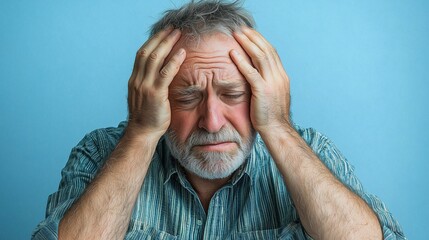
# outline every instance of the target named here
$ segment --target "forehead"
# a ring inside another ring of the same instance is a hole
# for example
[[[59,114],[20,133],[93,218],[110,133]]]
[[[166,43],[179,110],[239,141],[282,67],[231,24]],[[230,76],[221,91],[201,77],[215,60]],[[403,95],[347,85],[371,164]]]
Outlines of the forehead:
[[[234,38],[223,33],[212,33],[201,36],[200,41],[193,41],[183,36],[176,44],[171,52],[176,52],[179,48],[185,48],[187,55],[187,59],[191,57],[202,55],[201,56],[207,55],[229,57],[230,50],[235,49],[241,53],[244,53],[244,51],[239,44]]]
[[[248,56],[237,41],[232,37],[222,33],[213,33],[211,34],[203,35],[198,42],[192,42],[183,37],[178,41],[170,53],[176,52],[179,48],[184,48],[186,52],[186,57],[171,85],[198,85],[202,83],[200,81],[205,79],[208,77],[215,81],[231,80],[246,81],[230,57],[229,53],[233,48],[246,57]]]

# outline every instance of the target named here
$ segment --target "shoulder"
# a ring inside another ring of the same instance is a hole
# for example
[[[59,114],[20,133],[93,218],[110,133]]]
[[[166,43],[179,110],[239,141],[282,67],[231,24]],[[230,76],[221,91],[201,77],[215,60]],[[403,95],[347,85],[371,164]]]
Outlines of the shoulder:
[[[91,140],[101,143],[107,144],[110,143],[114,143],[118,141],[122,136],[124,132],[127,122],[123,121],[116,127],[99,128],[99,129],[94,130],[87,134],[86,135],[84,139]]]
[[[87,134],[84,139],[91,140],[95,142],[99,147],[105,147],[113,145],[116,145],[122,136],[123,136],[126,125],[127,127],[127,123],[128,122],[124,121],[120,123],[119,123],[117,127],[109,127],[96,129]]]
[[[335,148],[333,143],[327,136],[313,128],[304,128],[294,124],[294,128],[301,137],[307,144],[316,154],[324,151],[331,148]],[[255,145],[254,149],[258,154],[259,157],[265,156],[269,156],[268,150],[264,142],[258,133],[255,140]]]
[[[347,175],[355,169],[347,160],[341,152],[336,146],[331,139],[330,139],[324,134],[320,132],[313,128],[304,128],[294,124],[294,128],[301,137],[318,157],[331,171],[335,173],[342,172],[347,172]],[[260,137],[257,141],[259,156],[270,156],[267,148]],[[275,168],[273,161],[271,160],[267,161],[272,168]]]
[[[325,135],[319,132],[313,128],[302,128],[298,126],[294,126],[296,130],[307,143],[308,145],[318,157],[332,173],[341,179],[354,173],[354,167],[347,159],[332,141]]]
[[[304,140],[311,149],[316,153],[323,151],[332,146],[333,146],[333,143],[327,136],[313,128],[304,128],[297,125],[293,125],[295,129]]]
[[[100,167],[104,161],[111,153],[115,148],[123,134],[124,130],[126,126],[126,122],[121,122],[118,127],[114,127],[102,128],[94,130],[86,134],[83,138],[72,150],[67,165],[82,164],[86,162],[90,162],[94,163],[98,167]]]

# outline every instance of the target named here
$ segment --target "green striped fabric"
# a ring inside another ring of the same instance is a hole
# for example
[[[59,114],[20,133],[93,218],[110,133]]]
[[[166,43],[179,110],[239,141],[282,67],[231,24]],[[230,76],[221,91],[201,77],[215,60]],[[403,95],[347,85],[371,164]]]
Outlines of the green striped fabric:
[[[207,215],[194,190],[186,178],[180,166],[171,156],[163,138],[160,140],[131,217],[126,239],[288,239],[311,239],[306,233],[300,222],[299,216],[289,195],[281,175],[261,139],[258,135],[249,159],[234,175],[230,182],[216,192],[210,203]],[[56,239],[59,221],[64,213],[83,192],[115,147],[123,133],[127,122],[123,122],[116,128],[108,128],[96,130],[86,136],[72,151],[68,162],[62,171],[62,178],[58,191],[49,196],[46,211],[46,219],[39,224],[33,233],[33,239]],[[361,184],[354,174],[353,168],[328,138],[313,129],[302,129],[297,126],[297,131],[336,177],[365,200],[378,216],[383,229],[384,239],[405,239],[401,227],[378,198],[364,192]]]

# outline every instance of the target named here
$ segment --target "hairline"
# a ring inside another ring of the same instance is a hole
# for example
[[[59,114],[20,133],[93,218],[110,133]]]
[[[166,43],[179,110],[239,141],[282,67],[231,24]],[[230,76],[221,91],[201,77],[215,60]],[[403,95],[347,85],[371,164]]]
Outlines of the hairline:
[[[240,31],[242,27],[246,26],[252,28],[256,27],[253,17],[247,10],[242,7],[242,0],[227,1],[223,0],[191,0],[191,1],[179,8],[166,10],[161,18],[150,27],[150,37],[168,27],[176,28],[182,31],[182,37],[188,42],[195,42],[198,44],[200,40],[203,36],[218,33],[222,33],[231,37],[233,32]],[[192,16],[191,12],[199,16]]]

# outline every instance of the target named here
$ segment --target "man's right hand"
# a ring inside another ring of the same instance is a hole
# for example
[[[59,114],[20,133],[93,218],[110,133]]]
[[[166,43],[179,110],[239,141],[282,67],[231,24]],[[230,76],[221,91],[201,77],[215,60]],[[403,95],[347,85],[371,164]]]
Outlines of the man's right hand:
[[[59,224],[58,234],[60,239],[124,239],[134,206],[154,153],[157,142],[168,128],[170,123],[170,107],[168,99],[168,87],[174,77],[177,73],[186,55],[184,49],[180,49],[176,52],[171,54],[171,58],[165,62],[166,58],[181,35],[179,30],[174,30],[170,28],[160,32],[147,41],[140,49],[137,54],[133,71],[129,83],[128,103],[129,109],[129,122],[125,134],[107,160],[105,166],[100,170],[87,188],[91,191],[85,191],[64,215]],[[144,148],[140,144],[144,142]]]
[[[129,120],[126,132],[127,136],[140,137],[152,137],[159,139],[167,130],[170,124],[171,119],[170,104],[168,98],[168,87],[179,69],[185,58],[186,54],[184,49],[180,49],[172,55],[166,63],[165,58],[170,54],[175,43],[179,40],[181,33],[179,29],[168,28],[158,33],[149,39],[137,52],[133,71],[128,84],[128,102]]]

